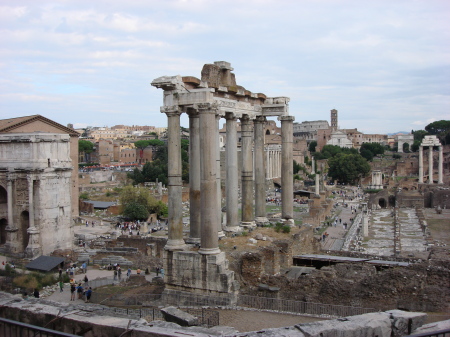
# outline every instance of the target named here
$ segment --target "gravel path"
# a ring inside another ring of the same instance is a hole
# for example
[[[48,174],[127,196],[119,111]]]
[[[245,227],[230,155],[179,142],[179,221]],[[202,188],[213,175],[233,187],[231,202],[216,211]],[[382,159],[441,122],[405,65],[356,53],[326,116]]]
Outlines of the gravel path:
[[[301,323],[305,323],[324,320],[320,318],[304,316],[294,315],[255,311],[243,310],[219,310],[220,314],[220,325],[229,326],[233,327],[240,332],[258,331],[264,329],[291,326]]]

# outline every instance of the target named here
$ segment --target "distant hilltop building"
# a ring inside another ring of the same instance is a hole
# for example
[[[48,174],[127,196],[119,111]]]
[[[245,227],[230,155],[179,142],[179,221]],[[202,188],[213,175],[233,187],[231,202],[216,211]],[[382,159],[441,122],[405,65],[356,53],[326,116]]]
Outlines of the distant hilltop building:
[[[325,145],[336,145],[342,147],[359,149],[363,143],[378,143],[384,145],[388,145],[388,136],[381,134],[364,134],[356,129],[339,129],[338,124],[338,112],[335,108],[330,111],[330,124],[325,120],[309,121],[305,121],[301,123],[294,123],[293,127],[294,133],[294,137],[297,139],[306,140],[308,144],[315,140],[317,143],[316,151],[320,151]]]

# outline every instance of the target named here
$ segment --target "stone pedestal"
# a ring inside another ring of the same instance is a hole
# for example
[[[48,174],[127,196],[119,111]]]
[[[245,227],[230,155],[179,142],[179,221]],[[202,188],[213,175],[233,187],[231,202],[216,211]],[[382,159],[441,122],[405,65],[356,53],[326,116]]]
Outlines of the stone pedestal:
[[[176,251],[178,252],[164,251],[164,258],[165,274],[164,279],[166,284],[165,295],[173,295],[178,293],[189,292],[190,294],[205,295],[216,297],[225,296],[232,299],[236,296],[239,287],[237,282],[234,279],[234,273],[228,269],[228,261],[225,256],[224,252],[211,255],[206,255],[191,251]]]
[[[29,236],[28,246],[26,248],[25,255],[29,258],[33,259],[42,255],[41,251],[41,247],[39,237],[40,233],[38,229],[35,227],[30,227],[32,228],[28,228],[27,233]]]

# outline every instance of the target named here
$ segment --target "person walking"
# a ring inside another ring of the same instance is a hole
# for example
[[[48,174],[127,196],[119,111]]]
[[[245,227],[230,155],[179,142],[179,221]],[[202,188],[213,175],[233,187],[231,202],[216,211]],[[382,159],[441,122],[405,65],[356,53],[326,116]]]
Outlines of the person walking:
[[[87,275],[85,275],[84,280],[84,286],[87,287],[88,285],[88,279]]]
[[[75,301],[75,294],[76,288],[75,283],[71,283],[70,290],[71,294],[71,298],[70,301]]]
[[[62,280],[59,281],[60,292],[63,292],[64,284]]]
[[[117,278],[118,273],[117,269],[114,269],[114,281],[118,279]]]
[[[90,286],[89,288],[86,292],[85,294],[86,296],[86,303],[89,303],[90,301],[90,300],[92,293],[92,289]]]

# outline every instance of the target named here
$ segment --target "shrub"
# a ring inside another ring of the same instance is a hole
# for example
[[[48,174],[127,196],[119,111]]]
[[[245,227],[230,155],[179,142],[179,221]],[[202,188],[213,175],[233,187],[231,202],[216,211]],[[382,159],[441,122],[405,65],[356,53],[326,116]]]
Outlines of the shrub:
[[[282,231],[283,225],[283,224],[279,222],[275,224],[275,230],[277,233],[281,231]]]
[[[292,228],[288,225],[283,225],[282,228],[281,227],[283,233],[290,233],[291,229]]]

